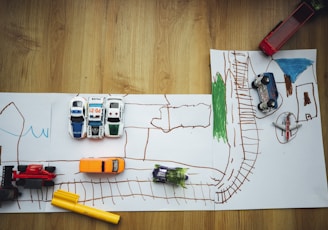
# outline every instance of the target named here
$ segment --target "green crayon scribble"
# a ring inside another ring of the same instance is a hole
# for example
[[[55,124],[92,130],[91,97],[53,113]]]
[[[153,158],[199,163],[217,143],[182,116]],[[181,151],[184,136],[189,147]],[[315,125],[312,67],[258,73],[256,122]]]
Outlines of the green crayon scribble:
[[[227,141],[226,122],[226,88],[224,82],[220,73],[216,73],[216,79],[212,84],[212,95],[213,117],[213,137],[217,139],[218,141],[221,139],[225,142]]]

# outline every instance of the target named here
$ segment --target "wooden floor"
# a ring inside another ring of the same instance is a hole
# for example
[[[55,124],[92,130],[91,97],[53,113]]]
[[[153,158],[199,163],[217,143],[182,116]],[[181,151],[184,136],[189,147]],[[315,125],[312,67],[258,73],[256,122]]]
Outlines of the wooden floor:
[[[298,4],[298,0],[256,0],[250,1],[236,0],[106,0],[0,0],[0,92],[60,92],[81,93],[178,94],[211,94],[209,58],[209,49],[240,50],[256,50],[260,41],[278,22],[286,17]],[[328,229],[328,209],[290,209],[282,210],[164,212],[121,212],[121,221],[119,225],[112,225],[72,213],[30,214],[0,214],[0,229],[105,229],[178,229],[182,230],[197,229],[312,229]],[[326,160],[328,152],[327,132],[328,70],[328,11],[316,16],[291,38],[283,48],[288,49],[317,48],[317,70]]]

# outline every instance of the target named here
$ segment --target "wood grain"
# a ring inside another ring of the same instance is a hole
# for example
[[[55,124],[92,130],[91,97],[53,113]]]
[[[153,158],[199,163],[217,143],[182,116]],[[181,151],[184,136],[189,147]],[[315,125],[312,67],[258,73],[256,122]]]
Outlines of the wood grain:
[[[286,17],[298,4],[297,0],[255,1],[232,0],[88,0],[0,0],[0,92],[55,92],[88,93],[171,94],[211,94],[210,76],[209,49],[240,50],[256,50],[260,41],[278,22]],[[72,213],[30,214],[0,214],[0,229],[81,229],[182,229],[328,229],[328,209],[288,209],[279,210],[163,212],[121,212],[121,221],[119,225],[111,225]],[[328,71],[327,43],[328,31],[328,13],[324,12],[316,16],[291,38],[283,49],[317,48],[317,70],[325,151],[327,165],[328,137],[327,129]]]

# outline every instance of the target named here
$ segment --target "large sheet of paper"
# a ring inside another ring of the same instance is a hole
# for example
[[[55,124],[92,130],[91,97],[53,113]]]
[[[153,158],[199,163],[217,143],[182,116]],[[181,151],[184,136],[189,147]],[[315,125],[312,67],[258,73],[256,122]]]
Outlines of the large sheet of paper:
[[[220,76],[224,92],[212,90],[214,95],[123,95],[125,103],[125,126],[124,135],[120,138],[105,138],[101,140],[75,140],[68,135],[69,109],[68,103],[75,94],[0,93],[0,128],[1,166],[22,164],[41,163],[47,166],[56,166],[55,186],[38,189],[26,189],[19,187],[22,194],[17,201],[3,201],[0,212],[53,212],[64,211],[50,204],[54,191],[61,189],[80,195],[79,203],[109,211],[205,210],[219,210],[318,207],[328,207],[327,183],[322,140],[319,102],[315,69],[316,55],[315,50],[279,52],[273,59],[263,56],[260,52],[223,51],[211,50],[211,62],[213,89]],[[258,111],[256,106],[259,99],[256,91],[250,86],[255,76],[262,72],[274,72],[279,92],[279,109],[267,114]],[[79,173],[79,160],[84,157],[106,157],[107,156],[125,157],[126,165],[125,171],[118,175]],[[152,171],[155,164],[188,168],[189,177],[184,188],[167,184],[152,182]],[[310,60],[310,64],[299,74],[289,73],[296,77],[287,96],[284,73],[277,60],[287,61],[283,58],[291,59],[299,58]],[[286,113],[291,113],[291,121],[303,124],[300,128],[291,132],[290,140],[286,142],[284,132],[273,126],[272,122],[283,123]],[[305,105],[303,99],[306,92],[310,101]],[[214,101],[219,103],[219,108],[213,108]],[[79,94],[85,98],[95,95]],[[221,128],[217,128],[217,124],[221,124]]]

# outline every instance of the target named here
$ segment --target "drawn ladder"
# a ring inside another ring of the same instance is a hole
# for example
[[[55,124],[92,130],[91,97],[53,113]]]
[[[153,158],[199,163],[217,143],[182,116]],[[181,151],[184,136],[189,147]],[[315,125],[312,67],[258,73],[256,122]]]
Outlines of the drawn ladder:
[[[240,188],[246,180],[249,181],[248,177],[254,167],[259,151],[259,134],[256,121],[256,112],[252,103],[248,78],[248,57],[246,57],[242,54],[234,53],[233,65],[233,76],[235,91],[235,95],[238,102],[238,109],[240,132],[241,135],[240,140],[241,142],[239,148],[241,147],[242,151],[241,161],[230,170],[232,176],[228,179],[229,185],[222,187],[218,193],[217,191],[217,203],[225,203],[236,193],[241,190]],[[246,61],[241,61],[242,57]]]

